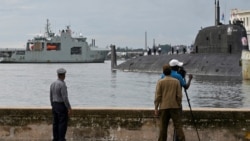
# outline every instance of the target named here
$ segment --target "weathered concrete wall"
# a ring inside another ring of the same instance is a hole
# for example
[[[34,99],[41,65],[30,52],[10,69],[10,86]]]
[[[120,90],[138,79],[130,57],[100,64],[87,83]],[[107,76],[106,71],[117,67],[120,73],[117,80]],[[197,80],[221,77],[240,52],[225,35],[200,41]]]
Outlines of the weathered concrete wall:
[[[67,140],[70,141],[153,141],[157,140],[158,132],[158,119],[153,117],[153,109],[134,109],[112,108],[75,108],[69,122],[69,127],[67,133]],[[51,109],[49,108],[0,108],[0,141],[50,141],[52,138],[52,124]],[[207,109],[193,109],[193,112],[201,141],[246,141],[250,136],[250,109],[216,109],[211,108]],[[186,141],[198,141],[197,134],[192,122],[189,109],[184,109],[183,116],[184,128],[184,132],[186,136]],[[169,125],[168,140],[172,140],[173,130],[173,124]]]

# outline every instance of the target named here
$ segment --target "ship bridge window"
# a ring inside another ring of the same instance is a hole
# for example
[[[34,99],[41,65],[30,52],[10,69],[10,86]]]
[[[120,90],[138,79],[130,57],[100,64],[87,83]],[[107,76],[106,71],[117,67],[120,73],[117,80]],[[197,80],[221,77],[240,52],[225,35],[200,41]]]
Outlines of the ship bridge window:
[[[18,51],[17,50],[16,55],[25,55],[25,51]]]
[[[75,55],[79,54],[82,54],[82,50],[81,47],[72,47],[71,50],[71,55],[77,54]]]

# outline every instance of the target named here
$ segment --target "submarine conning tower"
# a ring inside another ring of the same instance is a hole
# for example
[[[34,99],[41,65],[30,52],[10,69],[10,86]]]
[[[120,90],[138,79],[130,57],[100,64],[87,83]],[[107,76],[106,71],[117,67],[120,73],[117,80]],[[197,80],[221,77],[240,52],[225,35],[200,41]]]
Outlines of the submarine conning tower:
[[[219,0],[215,1],[215,25],[213,26],[206,27],[201,29],[197,35],[193,46],[193,52],[196,53],[229,53],[227,54],[240,53],[244,49],[248,49],[248,43],[244,43],[247,42],[247,33],[245,27],[241,24],[244,22],[237,20],[238,21],[229,22],[229,24],[222,24],[220,21],[220,11]]]

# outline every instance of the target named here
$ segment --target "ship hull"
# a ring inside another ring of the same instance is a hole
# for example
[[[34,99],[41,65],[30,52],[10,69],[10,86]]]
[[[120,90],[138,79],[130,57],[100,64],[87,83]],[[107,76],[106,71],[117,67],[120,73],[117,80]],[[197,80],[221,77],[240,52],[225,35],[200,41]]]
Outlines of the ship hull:
[[[24,53],[22,54],[18,54],[18,51],[12,50],[13,51],[10,50],[6,51],[2,51],[8,54],[12,53],[11,54],[10,56],[4,56],[0,57],[0,63],[104,63],[106,56],[107,55],[109,51],[107,50],[102,50],[96,51],[98,50],[93,51],[89,51],[86,53],[79,55],[72,55],[66,52],[60,51],[62,52],[54,51],[41,51],[37,52],[33,51],[24,51]]]
[[[143,56],[132,59],[122,63],[117,66],[116,69],[123,70],[123,71],[142,72],[147,72],[162,73],[162,66],[169,63],[170,60],[174,58],[182,62],[184,62],[184,68],[187,72],[188,73],[197,75],[210,76],[230,76],[237,77],[241,78],[241,67],[239,64],[240,59],[241,55],[240,53],[232,54],[225,54],[221,53],[215,54],[207,54],[202,54],[165,54],[159,55]]]

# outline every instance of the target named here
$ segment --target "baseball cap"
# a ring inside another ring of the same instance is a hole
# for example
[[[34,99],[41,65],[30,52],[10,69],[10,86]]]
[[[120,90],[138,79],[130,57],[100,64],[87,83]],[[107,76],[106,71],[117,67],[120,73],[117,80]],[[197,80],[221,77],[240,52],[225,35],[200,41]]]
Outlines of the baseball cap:
[[[60,74],[65,74],[66,72],[67,71],[63,68],[59,68],[58,70],[57,68],[57,73]]]
[[[169,63],[169,64],[171,67],[174,66],[179,66],[179,67],[183,66],[183,62],[181,62],[175,59],[172,59]]]

